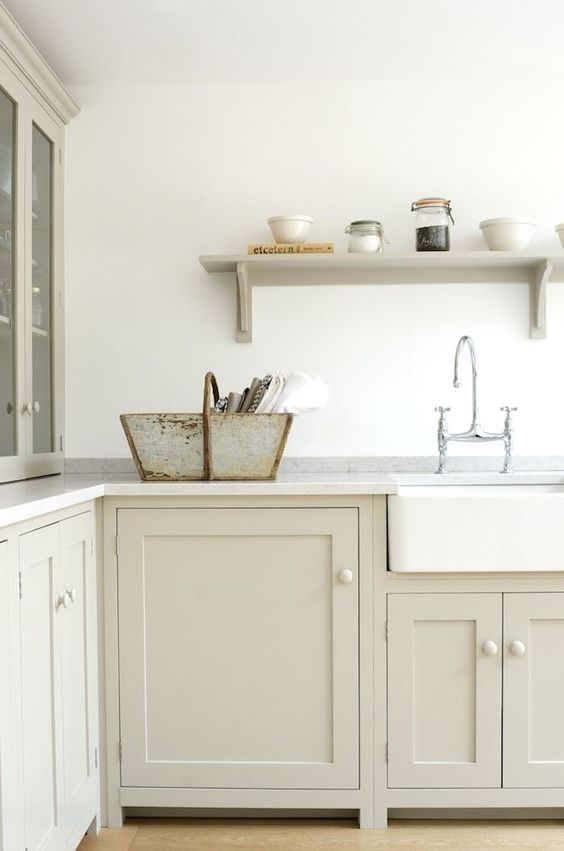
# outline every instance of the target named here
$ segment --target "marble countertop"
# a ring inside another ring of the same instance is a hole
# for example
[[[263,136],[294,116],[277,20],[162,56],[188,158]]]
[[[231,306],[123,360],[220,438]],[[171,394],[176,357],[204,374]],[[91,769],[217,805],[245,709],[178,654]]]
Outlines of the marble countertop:
[[[9,525],[105,496],[207,496],[366,495],[383,495],[397,492],[397,485],[387,473],[280,473],[276,481],[248,482],[141,482],[136,475],[59,475],[0,485],[0,527]]]
[[[449,485],[515,485],[564,484],[564,471],[526,471],[504,475],[486,472],[452,473],[441,476],[431,473],[335,472],[281,472],[275,482],[193,482],[155,483],[141,482],[136,475],[97,475],[71,474],[46,477],[0,485],[0,528],[105,496],[242,496],[391,495],[406,487]]]

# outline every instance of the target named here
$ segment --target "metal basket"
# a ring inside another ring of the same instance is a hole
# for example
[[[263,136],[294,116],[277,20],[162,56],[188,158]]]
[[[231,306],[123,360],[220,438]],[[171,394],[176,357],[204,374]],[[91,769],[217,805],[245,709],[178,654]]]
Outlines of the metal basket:
[[[293,419],[293,414],[221,414],[212,412],[212,395],[215,404],[219,397],[218,384],[212,372],[205,375],[204,388],[203,414],[165,413],[121,414],[120,419],[140,478],[145,481],[250,480],[275,480]]]

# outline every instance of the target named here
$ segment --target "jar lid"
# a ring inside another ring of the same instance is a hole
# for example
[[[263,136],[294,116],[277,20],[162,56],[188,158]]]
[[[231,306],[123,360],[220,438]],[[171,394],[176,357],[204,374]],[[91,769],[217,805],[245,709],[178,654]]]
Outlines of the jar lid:
[[[374,220],[357,220],[350,223],[350,226],[353,227],[366,225],[382,227],[381,222]]]
[[[411,210],[413,211],[421,208],[433,206],[434,207],[441,207],[450,211],[451,207],[451,201],[444,198],[436,197],[428,197],[426,198],[422,198],[412,203]]]

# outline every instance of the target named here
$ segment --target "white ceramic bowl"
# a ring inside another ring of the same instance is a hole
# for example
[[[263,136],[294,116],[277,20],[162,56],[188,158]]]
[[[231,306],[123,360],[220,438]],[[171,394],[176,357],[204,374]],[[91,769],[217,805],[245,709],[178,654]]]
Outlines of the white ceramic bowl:
[[[270,217],[267,221],[271,229],[274,239],[276,243],[303,243],[306,238],[313,220],[311,217],[300,215],[283,215]]]
[[[537,228],[537,223],[534,219],[505,217],[485,220],[480,222],[479,226],[487,246],[490,250],[497,251],[503,250],[512,251],[523,251],[527,249]]]
[[[558,235],[558,236],[563,247],[564,247],[564,223],[563,223],[556,225],[555,230]]]

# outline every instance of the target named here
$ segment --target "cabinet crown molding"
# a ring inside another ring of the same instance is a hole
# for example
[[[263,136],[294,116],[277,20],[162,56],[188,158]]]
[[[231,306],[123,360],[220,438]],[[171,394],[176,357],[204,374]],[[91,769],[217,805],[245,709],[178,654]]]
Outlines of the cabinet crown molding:
[[[47,104],[62,123],[68,124],[81,110],[57,76],[26,35],[3,4],[0,1],[0,49],[24,84],[39,101]]]

